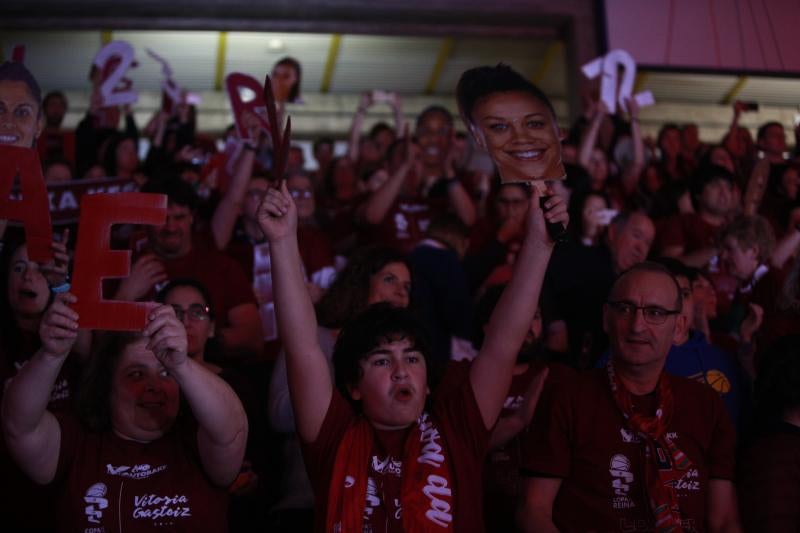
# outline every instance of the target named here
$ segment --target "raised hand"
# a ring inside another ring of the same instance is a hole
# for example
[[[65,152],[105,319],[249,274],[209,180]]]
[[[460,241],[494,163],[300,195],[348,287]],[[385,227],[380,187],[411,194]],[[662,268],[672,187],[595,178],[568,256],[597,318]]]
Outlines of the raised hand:
[[[177,318],[174,310],[171,306],[162,304],[152,309],[149,314],[149,321],[142,334],[149,339],[146,346],[168,370],[173,370],[185,363],[188,358],[187,351],[188,341],[185,327]]]
[[[560,197],[548,186],[541,186],[535,181],[532,186],[533,192],[527,214],[527,239],[534,239],[534,242],[548,246],[553,246],[554,242],[547,233],[546,223],[555,224],[559,223],[566,227],[568,223],[569,219],[566,202]],[[543,207],[545,209],[540,208],[540,198],[547,197]]]
[[[69,354],[78,336],[78,314],[67,305],[77,303],[77,298],[71,293],[58,294],[43,316],[39,330],[42,346],[41,350],[45,355],[55,358],[63,358]]]
[[[67,244],[69,237],[69,228],[62,231],[61,242],[51,241],[51,248],[53,255],[53,259],[44,264],[40,265],[40,271],[44,276],[50,287],[54,287],[65,284],[68,279],[68,275],[69,255],[67,249]]]
[[[287,188],[285,179],[280,185],[280,189],[271,188],[267,192],[257,212],[257,221],[268,242],[273,243],[296,234],[297,228],[297,212],[295,204]]]
[[[122,280],[116,294],[116,299],[127,301],[135,301],[147,295],[156,284],[166,281],[167,277],[163,264],[158,257],[153,254],[145,254],[138,258],[134,263],[131,269],[131,273],[129,277]]]

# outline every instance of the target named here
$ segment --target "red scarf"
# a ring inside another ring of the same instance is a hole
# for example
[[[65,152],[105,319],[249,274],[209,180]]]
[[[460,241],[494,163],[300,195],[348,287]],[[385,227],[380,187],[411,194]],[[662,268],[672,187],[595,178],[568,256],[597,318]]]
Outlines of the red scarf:
[[[659,533],[682,533],[681,517],[677,496],[674,485],[691,465],[689,458],[667,437],[666,429],[673,413],[673,398],[668,378],[662,371],[655,390],[657,405],[655,415],[650,417],[637,413],[633,413],[631,394],[615,374],[611,361],[609,360],[607,367],[613,397],[617,406],[622,412],[631,430],[637,433],[645,441],[645,483],[655,521],[655,531]]]
[[[423,413],[415,424],[405,442],[401,482],[401,501],[404,531],[425,533],[453,531],[453,512],[452,477],[444,439],[427,413]],[[348,428],[338,448],[329,491],[326,525],[326,533],[362,533],[367,492],[368,467],[374,446],[374,429],[362,415]]]

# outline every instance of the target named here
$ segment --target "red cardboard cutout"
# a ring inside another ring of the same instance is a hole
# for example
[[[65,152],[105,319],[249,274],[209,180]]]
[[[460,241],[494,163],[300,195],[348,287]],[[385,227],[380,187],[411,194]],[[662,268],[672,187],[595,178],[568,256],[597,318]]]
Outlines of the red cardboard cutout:
[[[231,73],[226,78],[226,85],[234,116],[237,133],[240,139],[247,141],[252,140],[245,121],[244,113],[249,112],[257,119],[261,126],[266,132],[270,133],[270,127],[265,115],[266,113],[266,105],[263,96],[263,87],[255,78],[241,73]],[[254,98],[246,102],[242,100],[241,89],[248,89],[254,94]]]
[[[0,145],[0,219],[8,219],[22,222],[24,227],[29,256],[32,261],[45,263],[52,259],[51,243],[52,239],[52,229],[49,208],[48,194],[36,149]],[[16,175],[20,176],[21,193],[22,197],[19,201],[10,199]]]
[[[139,331],[145,327],[150,304],[103,300],[102,279],[126,277],[130,274],[131,260],[131,250],[110,250],[111,224],[127,223],[161,225],[166,222],[167,204],[167,195],[141,193],[89,194],[82,199],[80,224],[77,243],[72,291],[78,300],[74,307],[79,316],[80,328],[128,331]]]

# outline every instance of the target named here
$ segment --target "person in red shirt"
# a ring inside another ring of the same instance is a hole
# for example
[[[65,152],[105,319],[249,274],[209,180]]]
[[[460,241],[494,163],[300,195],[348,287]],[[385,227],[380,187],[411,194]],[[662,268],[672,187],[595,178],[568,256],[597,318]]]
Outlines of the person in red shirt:
[[[663,256],[677,258],[689,267],[704,268],[717,253],[715,240],[716,234],[728,220],[736,206],[733,191],[733,176],[726,168],[711,166],[700,170],[692,182],[692,192],[697,212],[679,214],[668,220],[659,230],[657,248]]]
[[[76,301],[74,294],[61,293],[45,314],[40,331],[42,346],[7,386],[2,405],[2,427],[6,442],[15,460],[31,479],[40,484],[57,483],[61,488],[57,527],[59,531],[147,531],[166,526],[175,531],[226,532],[227,495],[223,489],[235,479],[241,466],[248,432],[247,421],[240,401],[226,383],[188,356],[186,332],[171,306],[159,305],[150,310],[147,327],[139,334],[113,333],[104,338],[109,342],[93,355],[78,405],[80,422],[70,413],[56,416],[46,409],[52,386],[76,339],[79,316],[68,306]],[[181,396],[185,399],[194,419],[178,418]]]
[[[518,524],[526,531],[650,531],[667,532],[740,531],[734,482],[735,433],[718,393],[704,384],[662,372],[670,347],[687,328],[686,317],[681,314],[681,291],[674,277],[661,265],[641,262],[619,276],[604,308],[604,326],[609,336],[611,357],[606,367],[586,372],[555,393],[548,415],[532,428],[533,442],[526,448],[522,468],[527,476]]]
[[[430,221],[435,215],[450,209],[468,226],[472,226],[476,218],[476,208],[456,173],[452,140],[454,124],[451,114],[442,107],[432,106],[421,113],[417,121],[415,137],[417,143],[412,143],[408,135],[390,147],[387,154],[388,178],[376,191],[372,192],[358,209],[357,216],[372,228],[376,241],[388,244],[405,253],[409,252],[422,239]]]
[[[44,162],[55,160],[63,160],[69,163],[71,170],[75,167],[75,131],[62,129],[62,123],[68,107],[66,96],[60,91],[51,91],[44,98],[42,106],[45,122],[44,127],[37,144],[40,160]]]
[[[244,272],[236,262],[193,234],[192,229],[196,211],[197,199],[190,185],[182,180],[173,178],[162,182],[149,182],[142,188],[142,192],[166,194],[168,198],[167,219],[163,226],[147,226],[147,240],[143,243],[143,252],[134,260],[130,276],[121,282],[116,293],[116,299],[130,301],[152,298],[156,291],[172,279],[183,278],[194,278],[208,288],[218,315],[217,337],[227,355],[260,354],[263,344],[260,319],[254,296]]]
[[[487,449],[489,433],[501,410],[509,386],[516,355],[530,325],[553,244],[547,235],[545,222],[567,222],[564,202],[555,196],[545,203],[545,215],[539,207],[539,194],[534,192],[527,218],[528,231],[519,254],[516,271],[489,324],[483,348],[468,370],[448,374],[451,385],[440,384],[445,395],[434,395],[426,409],[429,391],[424,340],[419,327],[406,311],[384,306],[369,308],[341,331],[333,354],[335,381],[315,334],[317,322],[301,273],[297,237],[297,212],[284,182],[280,189],[269,190],[259,210],[259,223],[270,244],[279,330],[287,352],[287,373],[298,433],[305,447],[305,458],[316,493],[316,531],[361,531],[368,528],[390,531],[482,531],[480,467]]]

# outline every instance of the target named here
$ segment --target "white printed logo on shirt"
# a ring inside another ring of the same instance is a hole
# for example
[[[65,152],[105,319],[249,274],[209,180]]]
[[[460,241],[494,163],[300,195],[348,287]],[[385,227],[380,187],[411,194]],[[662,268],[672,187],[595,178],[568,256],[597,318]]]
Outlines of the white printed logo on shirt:
[[[634,502],[628,496],[630,487],[634,480],[634,476],[631,470],[631,461],[624,455],[620,454],[616,454],[611,457],[609,465],[609,472],[612,477],[612,486],[613,492],[612,505],[614,509],[630,509],[635,507]]]
[[[106,465],[108,475],[116,476],[133,479],[144,479],[167,469],[167,465],[161,465],[154,467],[148,464],[139,464],[132,467],[124,465],[118,466],[116,467],[110,464]]]
[[[85,512],[90,523],[99,524],[103,514],[101,510],[108,508],[109,502],[105,497],[108,491],[107,486],[103,483],[95,483],[87,490],[83,500],[88,504],[85,508]]]
[[[693,467],[687,471],[681,478],[674,482],[674,489],[681,491],[687,491],[696,492],[700,491],[699,471]]]
[[[402,473],[402,461],[396,460],[392,456],[388,456],[384,459],[380,459],[377,455],[373,455],[372,460],[372,468],[376,473],[383,474],[392,474],[400,477]]]
[[[133,518],[138,519],[151,519],[154,521],[159,521],[157,525],[169,525],[173,524],[172,518],[187,518],[192,516],[188,497],[184,495],[162,496],[151,494],[147,494],[143,496],[135,496],[134,501]]]

